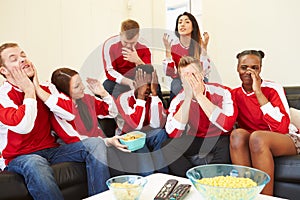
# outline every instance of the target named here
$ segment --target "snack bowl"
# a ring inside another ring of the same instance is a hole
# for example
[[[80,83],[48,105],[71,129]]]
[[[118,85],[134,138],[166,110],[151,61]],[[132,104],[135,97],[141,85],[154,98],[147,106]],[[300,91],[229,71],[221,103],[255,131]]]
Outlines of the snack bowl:
[[[138,131],[133,131],[126,134],[122,135],[122,137],[123,138],[119,139],[120,143],[126,145],[130,151],[135,151],[144,147],[146,139],[146,134],[142,132]]]
[[[147,182],[147,179],[144,177],[136,175],[123,175],[119,176],[113,177],[107,180],[106,183],[109,189],[113,193],[115,200],[138,200],[140,196],[143,189]]]
[[[251,200],[256,198],[256,197],[270,180],[270,178],[268,174],[260,170],[253,168],[238,165],[222,164],[210,164],[193,167],[187,171],[186,175],[192,183],[203,198],[209,200],[219,200],[224,199],[237,200],[244,199]]]

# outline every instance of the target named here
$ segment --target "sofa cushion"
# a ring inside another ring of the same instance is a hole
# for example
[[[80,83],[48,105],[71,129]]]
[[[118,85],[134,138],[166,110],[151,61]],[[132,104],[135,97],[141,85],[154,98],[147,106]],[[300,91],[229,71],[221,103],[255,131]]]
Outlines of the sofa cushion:
[[[300,183],[300,156],[298,155],[294,155],[296,156],[286,156],[278,157],[274,159],[275,163],[275,177],[274,177],[276,181],[295,183]]]

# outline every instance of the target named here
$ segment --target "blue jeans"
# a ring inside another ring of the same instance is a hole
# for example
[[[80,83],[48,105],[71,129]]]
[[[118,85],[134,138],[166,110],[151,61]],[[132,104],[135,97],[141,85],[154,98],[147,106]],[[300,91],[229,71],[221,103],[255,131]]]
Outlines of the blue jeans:
[[[155,170],[158,172],[163,173],[168,173],[169,171],[163,154],[161,150],[162,143],[163,143],[167,140],[168,136],[165,130],[166,129],[155,129],[150,131],[149,131],[145,134],[147,134],[146,143],[147,146],[151,152],[151,154]]]
[[[86,166],[88,181],[88,192],[90,196],[104,191],[108,189],[105,182],[110,177],[109,170],[107,166],[107,160],[106,147],[103,140],[99,138],[89,138],[79,142],[69,144],[65,144],[55,148],[50,148],[34,152],[33,153],[19,156],[12,160],[7,167],[7,171],[15,172],[23,176],[25,180],[28,190],[34,199],[45,200],[55,200],[64,199],[54,177],[53,171],[50,165],[58,163],[71,161],[76,162],[85,162]]]

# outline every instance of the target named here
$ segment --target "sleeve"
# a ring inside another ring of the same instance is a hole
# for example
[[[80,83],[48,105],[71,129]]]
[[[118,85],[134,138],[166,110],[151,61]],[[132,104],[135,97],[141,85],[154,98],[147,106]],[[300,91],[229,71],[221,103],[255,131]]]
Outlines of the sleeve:
[[[216,91],[215,92],[217,96],[222,96],[221,100],[222,102],[221,103],[217,103],[213,102],[216,106],[216,107],[213,112],[209,119],[214,125],[224,132],[229,132],[232,130],[237,117],[238,110],[233,96],[231,92],[231,90],[224,88],[226,89],[221,89],[221,87],[217,87]],[[222,106],[217,106],[220,105]]]
[[[68,121],[70,121],[74,119],[75,117],[72,112],[73,103],[72,99],[71,99],[62,93],[58,92],[58,91],[54,85],[50,83],[48,86],[41,86],[44,90],[50,93],[50,96],[45,103],[48,107],[50,110],[52,112],[59,117]]]
[[[268,98],[269,102],[261,107],[261,109],[263,113],[263,119],[269,126],[271,131],[285,134],[288,133],[288,129],[290,122],[289,112],[287,106],[288,105],[286,97],[285,97],[283,88],[278,88],[278,89],[270,94]]]
[[[152,62],[152,55],[150,50],[146,45],[144,49],[140,49],[142,50],[143,50],[143,54],[141,55],[139,54],[140,57],[142,61],[146,64],[151,64]],[[139,50],[139,49],[137,49],[137,53]]]
[[[150,117],[149,116],[150,121],[150,127],[155,128],[163,127],[165,123],[166,117],[166,113],[164,108],[162,102],[158,96],[152,96],[151,98],[150,113],[149,111]]]
[[[145,107],[146,101],[139,99],[135,99],[134,94],[134,90],[131,90],[120,95],[117,101],[117,106],[119,113],[123,119],[125,123],[134,129],[139,130],[143,128],[143,123],[145,119]]]
[[[211,71],[211,63],[210,59],[206,54],[205,56],[201,54],[200,59],[200,61],[203,67],[204,75],[208,80],[209,76],[209,75]]]
[[[102,99],[95,97],[95,101],[97,117],[100,119],[107,118],[114,118],[117,116],[118,112],[117,107],[113,98],[110,94]]]
[[[37,114],[37,103],[36,99],[28,98],[23,99],[23,104],[17,107],[15,106],[4,107],[2,103],[3,103],[3,99],[1,100],[0,109],[0,124],[4,125],[5,126],[12,131],[16,133],[22,134],[26,134],[30,132],[33,128],[36,120]]]
[[[181,93],[175,97],[172,101],[169,108],[169,112],[167,117],[166,126],[165,124],[166,131],[168,134],[170,138],[177,138],[181,136],[187,124],[183,124],[177,121],[174,117],[175,114],[177,113],[183,102],[182,93]]]
[[[106,77],[110,80],[115,82],[120,83],[124,76],[115,70],[115,67],[114,60],[116,60],[113,55],[114,55],[114,50],[112,47],[112,45],[119,41],[120,41],[119,36],[114,36],[105,41],[104,45],[103,43],[102,51],[102,55],[104,68],[106,75]]]
[[[166,76],[175,77],[177,76],[177,68],[173,59],[171,58],[167,58],[163,60],[163,69],[166,75]]]

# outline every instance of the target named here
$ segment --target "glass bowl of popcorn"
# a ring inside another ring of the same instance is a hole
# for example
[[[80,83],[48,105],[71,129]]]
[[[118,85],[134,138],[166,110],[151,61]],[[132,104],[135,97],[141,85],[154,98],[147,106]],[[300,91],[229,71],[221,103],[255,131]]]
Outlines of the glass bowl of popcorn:
[[[223,199],[238,200],[245,199],[250,200],[255,199],[257,195],[261,192],[264,187],[270,180],[270,178],[268,174],[260,170],[253,168],[243,166],[226,164],[210,164],[193,167],[187,171],[186,175],[192,183],[203,198],[209,200],[219,200]]]
[[[113,194],[115,200],[139,200],[139,198],[143,189],[147,182],[147,179],[144,177],[136,175],[123,175],[119,176],[113,177],[107,180],[106,183],[109,189]]]

